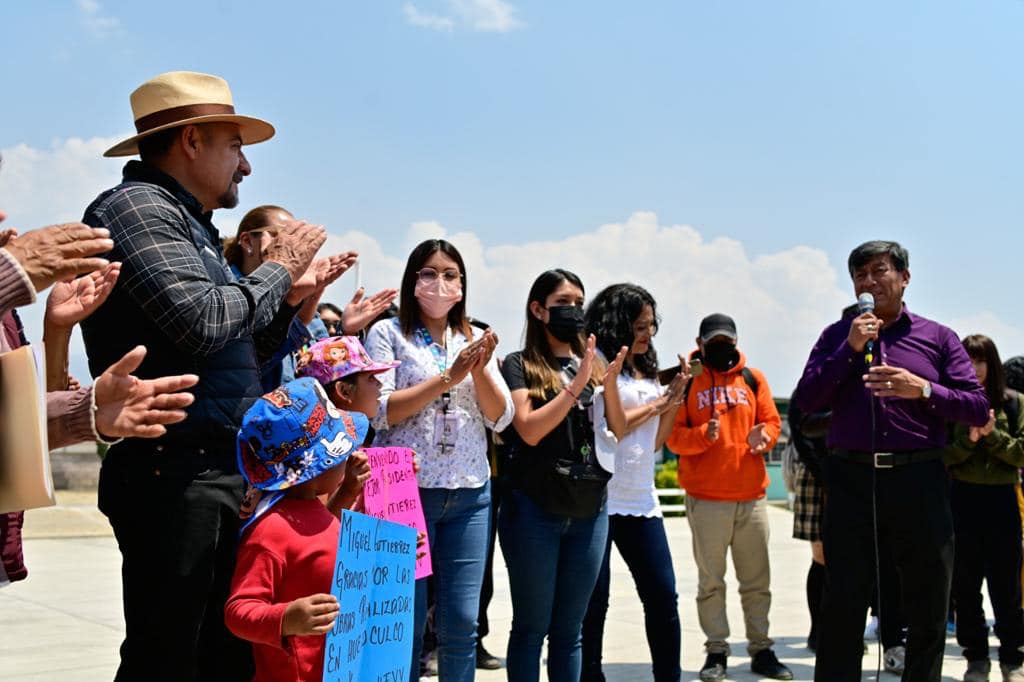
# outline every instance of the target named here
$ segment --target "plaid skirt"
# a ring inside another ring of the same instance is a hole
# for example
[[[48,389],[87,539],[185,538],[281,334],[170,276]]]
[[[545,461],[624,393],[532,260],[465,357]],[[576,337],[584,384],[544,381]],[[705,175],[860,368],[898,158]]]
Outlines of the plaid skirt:
[[[822,522],[824,507],[824,490],[803,464],[798,463],[796,471],[795,486],[795,495],[793,507],[794,516],[793,537],[813,542],[822,541]]]

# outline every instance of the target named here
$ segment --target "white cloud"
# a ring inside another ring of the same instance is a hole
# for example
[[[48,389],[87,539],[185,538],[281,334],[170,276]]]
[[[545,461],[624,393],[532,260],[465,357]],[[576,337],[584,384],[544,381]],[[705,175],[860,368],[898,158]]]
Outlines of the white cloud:
[[[502,0],[447,0],[447,12],[443,14],[422,10],[410,2],[403,3],[402,9],[407,21],[412,25],[440,31],[451,32],[458,26],[479,32],[509,32],[526,26],[517,16],[518,10],[512,5]]]
[[[753,364],[763,369],[778,394],[788,394],[819,331],[837,315],[850,296],[822,250],[801,246],[751,258],[740,241],[722,237],[707,242],[696,229],[685,225],[662,225],[654,213],[637,212],[623,222],[606,224],[589,231],[558,240],[486,245],[475,232],[450,229],[435,220],[412,223],[402,238],[385,241],[360,230],[331,235],[323,254],[352,248],[360,251],[360,280],[369,292],[398,286],[408,252],[423,239],[444,237],[456,244],[467,263],[469,313],[491,324],[502,338],[502,352],[514,351],[521,343],[526,293],[535,277],[547,268],[564,267],[579,273],[591,297],[611,282],[632,281],[647,287],[657,299],[663,324],[656,343],[666,365],[675,354],[690,351],[700,318],[714,311],[727,312],[736,318],[743,346]],[[10,214],[10,224],[25,230],[56,222],[78,220],[98,191],[118,183],[121,162],[102,159],[101,154],[116,138],[72,139],[53,142],[48,150],[21,145],[3,150],[3,168],[0,172],[0,207]],[[327,292],[326,299],[344,305],[356,287],[356,274],[347,274]],[[23,312],[32,340],[41,338],[41,302]],[[76,336],[72,352],[72,372],[86,377],[84,352]],[[228,215],[219,223],[225,234],[232,232]]]
[[[411,3],[405,2],[402,8],[407,21],[412,25],[440,31],[452,32],[454,28],[454,21],[451,17],[446,17],[421,11]]]
[[[0,150],[2,161],[0,168],[0,205],[8,215],[10,225],[25,230],[48,224],[80,220],[87,205],[96,195],[100,188],[112,186],[118,182],[123,161],[102,158],[102,152],[127,135],[108,138],[95,137],[90,139],[72,138],[53,141],[48,149],[41,149],[22,144]]]
[[[329,249],[358,248],[361,252],[363,284],[371,291],[398,285],[406,255],[422,239],[444,237],[457,246],[467,265],[469,313],[491,324],[502,339],[500,352],[509,352],[520,347],[528,288],[539,273],[553,267],[565,267],[581,276],[590,298],[608,284],[625,281],[637,282],[652,291],[664,322],[656,341],[664,367],[678,354],[692,350],[700,318],[713,312],[726,312],[736,318],[742,345],[752,364],[764,370],[777,395],[788,395],[819,332],[837,316],[849,297],[823,251],[801,246],[750,259],[740,241],[721,238],[706,242],[694,228],[683,225],[661,225],[653,213],[637,212],[621,223],[606,224],[588,232],[556,241],[539,241],[520,244],[485,245],[474,232],[448,230],[435,221],[412,224],[403,241],[404,251],[387,253],[373,237],[356,231],[330,238]],[[326,294],[335,303],[344,303],[351,294],[355,283],[346,276]]]
[[[104,16],[101,11],[100,3],[96,0],[76,0],[75,4],[78,8],[82,25],[96,38],[103,39],[113,35],[120,27],[120,21],[116,17]]]
[[[655,343],[666,366],[675,354],[691,351],[700,319],[711,312],[727,312],[737,320],[741,344],[752,364],[764,370],[777,396],[790,393],[817,335],[853,299],[846,272],[833,268],[823,250],[802,246],[752,256],[737,239],[721,237],[708,241],[692,226],[661,223],[654,213],[638,211],[622,222],[611,223],[559,240],[487,244],[473,231],[451,229],[433,219],[412,223],[399,238],[385,240],[363,230],[332,233],[322,253],[354,249],[360,251],[360,280],[369,292],[398,286],[408,252],[422,240],[443,237],[455,243],[467,263],[469,313],[491,324],[502,338],[500,352],[507,353],[520,347],[527,291],[537,275],[547,268],[563,267],[579,273],[590,297],[612,282],[631,281],[647,287],[656,298],[664,322]],[[118,183],[122,162],[101,158],[101,153],[119,138],[62,139],[41,150],[22,144],[1,150],[0,207],[9,214],[8,224],[26,230],[57,222],[80,220],[84,209],[100,190]],[[951,326],[960,334],[983,332],[993,337],[1005,357],[1024,351],[1024,330],[1006,322],[992,312],[985,310],[952,321]],[[343,305],[353,294],[357,277],[350,272],[328,290],[325,299]],[[32,339],[41,338],[42,301],[22,311]],[[72,371],[86,378],[84,351],[77,335],[72,349]],[[223,234],[233,233],[236,224],[228,214],[217,222]]]
[[[450,5],[463,21],[476,31],[487,32],[508,32],[525,26],[517,17],[517,9],[510,4],[501,0],[450,0]]]
[[[85,209],[101,190],[118,184],[123,160],[104,159],[101,153],[125,136],[119,137],[54,140],[48,149],[39,149],[22,144],[0,150],[0,208],[9,216],[3,227],[16,227],[22,232],[51,224],[81,220]],[[38,341],[42,335],[42,320],[44,295],[35,305],[19,310],[31,340]],[[76,330],[72,345],[72,373],[83,379],[88,377],[80,333]]]
[[[1004,361],[1012,356],[1024,354],[1024,329],[1008,323],[1001,319],[993,312],[989,310],[982,310],[976,313],[954,319],[949,325],[961,338],[971,334],[984,334],[992,339],[999,351],[1000,356]]]

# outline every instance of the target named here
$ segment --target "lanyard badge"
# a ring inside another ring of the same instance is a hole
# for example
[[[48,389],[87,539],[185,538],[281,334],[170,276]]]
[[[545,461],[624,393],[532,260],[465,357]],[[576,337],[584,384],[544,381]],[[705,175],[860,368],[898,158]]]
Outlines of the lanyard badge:
[[[435,412],[434,442],[440,454],[445,454],[454,449],[458,428],[458,420],[455,410],[456,387],[452,386],[441,395],[441,406]],[[447,377],[453,362],[453,335],[450,327],[446,328],[445,337],[445,345],[443,349],[434,342],[430,332],[421,326],[417,331],[420,337],[431,352],[440,376]]]

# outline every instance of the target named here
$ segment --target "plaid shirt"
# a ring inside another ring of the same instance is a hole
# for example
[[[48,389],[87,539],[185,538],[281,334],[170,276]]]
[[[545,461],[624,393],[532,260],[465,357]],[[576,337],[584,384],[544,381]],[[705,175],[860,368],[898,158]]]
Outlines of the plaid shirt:
[[[233,339],[267,328],[275,319],[292,318],[296,309],[282,302],[291,286],[291,279],[284,267],[275,263],[264,263],[249,275],[236,280],[221,254],[219,234],[211,221],[211,212],[204,212],[200,203],[173,178],[138,161],[130,161],[124,168],[124,183],[101,195],[87,210],[83,221],[89,225],[108,228],[115,245],[108,259],[123,262],[118,285],[155,325],[159,326],[184,353],[203,356],[216,352]],[[227,284],[217,285],[211,279],[203,259],[216,259],[227,273]],[[189,216],[206,230],[207,243],[201,243],[195,238]],[[263,343],[257,338],[257,346],[277,347],[282,339]]]

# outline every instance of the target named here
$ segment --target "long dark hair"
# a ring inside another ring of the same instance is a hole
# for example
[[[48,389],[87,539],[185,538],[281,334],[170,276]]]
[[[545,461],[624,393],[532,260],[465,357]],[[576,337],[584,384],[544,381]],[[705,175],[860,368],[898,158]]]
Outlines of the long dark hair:
[[[468,281],[464,262],[458,250],[448,241],[441,239],[431,239],[420,243],[409,255],[401,283],[398,316],[402,332],[408,339],[420,325],[420,307],[415,297],[415,288],[419,271],[433,254],[440,251],[455,262],[461,275],[462,298],[452,308],[448,314],[448,323],[451,328],[461,332],[468,338],[473,338],[472,330],[465,313],[468,293]]]
[[[970,358],[976,361],[984,361],[987,366],[985,383],[984,387],[992,409],[1000,409],[1004,403],[1006,385],[1004,369],[997,349],[993,341],[989,337],[975,333],[964,338],[962,343]]]
[[[524,349],[522,355],[524,373],[530,396],[542,400],[551,392],[562,390],[561,367],[550,346],[547,335],[545,323],[533,315],[529,305],[535,301],[544,306],[549,295],[566,281],[585,292],[583,285],[578,276],[569,271],[558,268],[543,272],[534,282],[530,289],[526,306],[526,323],[524,335]],[[585,352],[586,343],[582,334],[570,339],[569,344],[574,355],[582,357]],[[591,383],[595,385],[599,382],[600,372],[595,361],[591,375]]]
[[[654,298],[647,290],[637,285],[626,283],[612,284],[599,292],[588,306],[585,315],[586,333],[595,335],[598,348],[609,362],[614,359],[622,345],[632,348],[635,338],[633,328],[645,305],[650,306],[654,315],[654,322],[656,326],[660,323]],[[631,356],[631,367],[647,378],[657,377],[658,367],[657,355],[652,342],[644,354]],[[630,372],[629,363],[623,363],[622,373]]]

